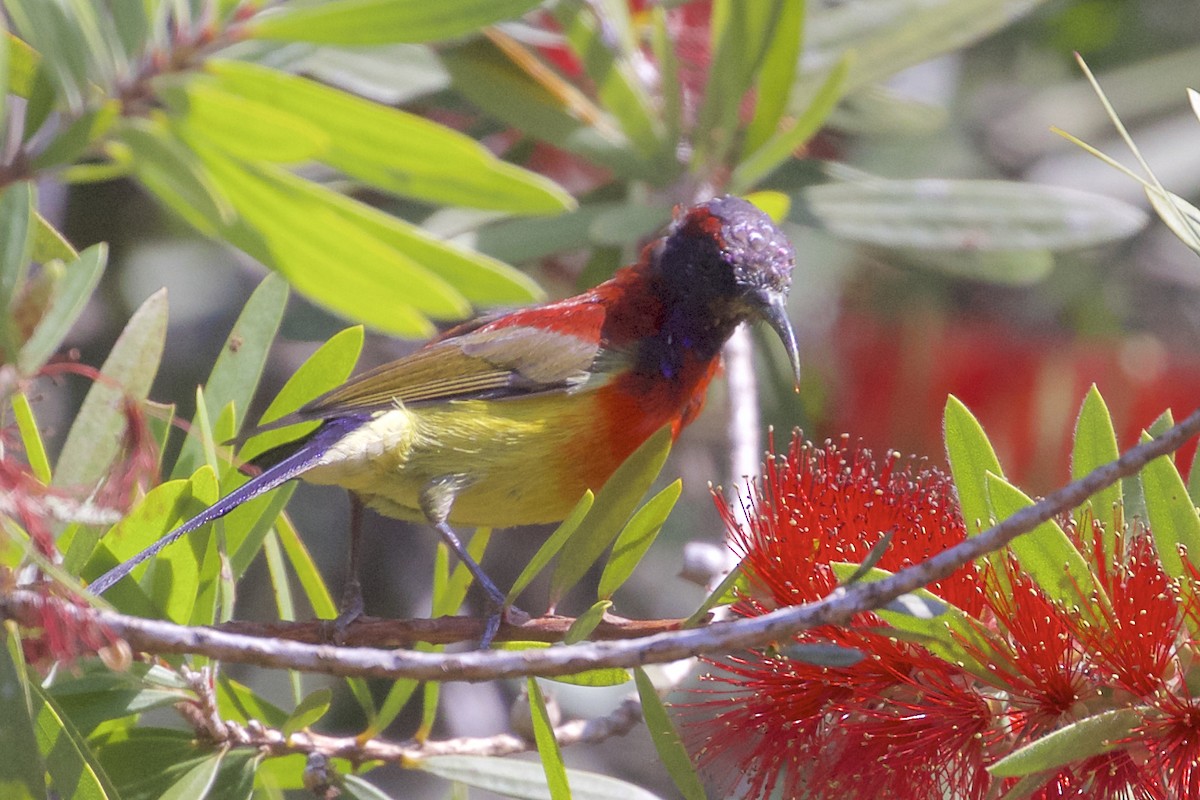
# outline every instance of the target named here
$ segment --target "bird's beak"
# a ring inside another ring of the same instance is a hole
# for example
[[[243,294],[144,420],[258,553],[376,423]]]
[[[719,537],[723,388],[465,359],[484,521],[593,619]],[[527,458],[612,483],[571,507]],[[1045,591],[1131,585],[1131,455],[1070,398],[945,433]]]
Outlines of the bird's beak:
[[[784,346],[794,373],[795,389],[799,393],[800,383],[800,364],[798,347],[795,335],[788,313],[786,302],[786,295],[776,292],[767,292],[761,297],[762,301],[759,310],[762,317],[779,336]]]

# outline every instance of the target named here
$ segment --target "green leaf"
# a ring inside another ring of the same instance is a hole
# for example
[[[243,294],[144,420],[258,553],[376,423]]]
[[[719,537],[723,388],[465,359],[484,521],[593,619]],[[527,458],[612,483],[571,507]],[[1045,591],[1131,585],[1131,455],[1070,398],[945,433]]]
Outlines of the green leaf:
[[[205,65],[220,87],[237,97],[290,114],[325,135],[328,145],[317,159],[381,190],[432,202],[529,214],[554,214],[574,207],[575,201],[563,189],[546,178],[499,159],[476,140],[430,120],[357,97],[301,77],[246,62],[216,60]]]
[[[877,82],[903,69],[942,54],[958,50],[1009,24],[1041,4],[1044,0],[873,0],[869,3],[848,3],[829,6],[810,4],[807,24],[805,63],[818,70],[848,50],[856,51],[856,62],[847,82],[849,89],[857,89]],[[810,74],[801,74],[798,90],[813,79]]]
[[[777,25],[784,3],[780,0],[717,0],[713,3],[711,29],[714,39],[712,60],[694,135],[697,145],[697,156],[701,163],[712,166],[725,162],[739,127],[739,111],[743,99],[761,65],[773,28]]]
[[[285,736],[288,736],[314,724],[329,711],[332,701],[332,690],[327,687],[323,687],[306,696],[292,713],[282,729]]]
[[[521,800],[549,800],[550,796],[543,768],[539,763],[481,756],[456,755],[422,758],[412,766],[431,774]],[[659,800],[656,796],[632,784],[599,774],[569,768],[566,772],[571,787],[573,800]]]
[[[196,149],[239,213],[239,223],[224,230],[221,236],[282,274],[299,291],[330,310],[396,335],[427,337],[435,330],[421,311],[443,318],[461,318],[470,308],[457,292],[406,254],[389,246],[348,214],[371,215],[362,204],[268,164],[242,165],[209,148]]]
[[[196,767],[209,761],[213,755],[213,749],[199,745],[192,731],[146,727],[113,729],[93,736],[90,741],[105,772],[116,786],[122,800],[159,800],[167,790]]]
[[[682,625],[684,629],[695,627],[706,620],[710,611],[717,606],[733,602],[732,596],[736,588],[740,585],[745,589],[745,574],[740,561],[712,591],[701,605]]]
[[[650,6],[652,27],[651,34],[651,44],[655,61],[658,65],[659,81],[658,93],[661,100],[661,114],[665,128],[664,137],[667,142],[679,142],[683,124],[682,92],[679,74],[679,59],[667,21],[666,9],[659,5]]]
[[[421,0],[332,0],[315,6],[296,6],[280,9],[274,14],[257,16],[246,26],[245,33],[254,38],[334,44],[377,44],[436,41],[459,37],[500,21],[521,16],[539,4],[540,0],[442,0],[432,3]]]
[[[38,172],[46,171],[54,167],[71,163],[81,156],[90,145],[99,140],[109,131],[117,120],[120,113],[120,104],[115,100],[110,100],[99,107],[85,113],[73,121],[40,152],[34,159],[31,165],[32,169]]]
[[[599,101],[620,124],[624,133],[640,154],[648,158],[667,154],[663,151],[668,145],[661,125],[652,110],[652,103],[636,71],[634,59],[641,56],[634,39],[629,8],[625,1],[588,4],[578,0],[557,3],[554,11],[569,44],[579,59],[585,72],[593,84]]]
[[[32,253],[33,260],[43,264],[56,259],[65,262],[70,262],[79,257],[78,253],[54,227],[39,213],[35,211]]]
[[[1076,422],[1071,462],[1071,478],[1076,481],[1101,465],[1117,460],[1119,452],[1115,431],[1109,411],[1097,387],[1093,383],[1085,397]],[[1111,486],[1096,493],[1072,512],[1085,547],[1092,542],[1093,529],[1088,520],[1095,519],[1103,525],[1103,551],[1105,559],[1110,563],[1115,553],[1116,524],[1114,514],[1122,499],[1122,485],[1120,479]]]
[[[813,665],[834,668],[848,668],[862,661],[865,655],[861,650],[829,643],[811,642],[787,644],[779,649],[779,655],[794,660]]]
[[[115,136],[116,143],[128,148],[133,157],[130,163],[134,176],[150,190],[157,199],[202,233],[213,237],[235,221],[234,206],[196,155],[171,135],[162,125],[143,120],[126,118]]]
[[[600,164],[620,176],[645,180],[655,185],[662,185],[675,177],[677,170],[665,168],[670,164],[659,159],[648,163],[638,155],[624,135],[604,116],[584,122],[573,107],[533,79],[488,41],[475,41],[465,45],[440,49],[439,54],[453,78],[455,89],[474,105],[509,126]]]
[[[644,442],[614,473],[597,494],[595,504],[571,537],[560,558],[551,579],[551,607],[555,606],[565,593],[578,582],[615,538],[661,470],[670,449],[672,439],[669,427],[664,427]]]
[[[214,545],[210,525],[188,534],[181,542],[166,548],[153,559],[141,581],[156,608],[160,610],[164,618],[181,625],[198,624],[212,624],[210,598],[202,588],[214,578],[218,568],[215,558],[209,561],[209,554]],[[215,471],[206,466],[196,471],[190,479],[190,495],[195,501],[188,514],[178,521],[181,522],[220,499]],[[194,612],[199,612],[201,619],[195,619]]]
[[[747,191],[785,162],[823,126],[844,94],[846,77],[853,59],[849,56],[843,56],[831,69],[794,122],[775,132],[757,149],[751,153],[734,169],[730,182],[730,189],[739,193]]]
[[[653,543],[682,492],[682,480],[676,480],[656,495],[634,514],[615,541],[613,549],[599,582],[598,597],[602,600],[610,599],[619,587],[626,581]]]
[[[287,303],[288,291],[286,283],[275,276],[268,276],[255,289],[232,328],[204,386],[206,402],[210,408],[223,409],[230,404],[241,413],[250,406]],[[173,477],[189,476],[204,462],[202,441],[194,435],[185,440],[172,472]],[[193,429],[198,430],[200,416],[198,411],[192,422]]]
[[[643,669],[639,667],[633,670],[646,726],[650,734],[659,757],[680,792],[686,800],[706,800],[707,796],[675,727],[670,719],[654,686]]]
[[[588,238],[592,244],[611,246],[623,246],[636,244],[641,240],[659,230],[671,221],[672,211],[668,205],[645,206],[638,204],[622,204],[607,209],[598,214],[588,229]]]
[[[1093,614],[1093,596],[1099,597],[1102,603],[1109,602],[1103,590],[1095,580],[1088,562],[1080,553],[1060,526],[1052,520],[1047,520],[1032,530],[1014,539],[1009,546],[1023,570],[1051,600],[1063,603],[1067,608],[1082,608],[1084,614]],[[996,518],[1002,520],[1033,504],[1033,500],[1003,478],[989,474],[985,480],[991,506]]]
[[[93,383],[72,425],[56,464],[54,486],[91,488],[106,474],[121,448],[127,425],[124,409],[126,403],[139,403],[145,400],[158,369],[165,341],[167,322],[167,302],[165,290],[161,290],[148,297],[132,316],[114,345],[101,370],[103,378]],[[95,542],[95,534],[88,533],[86,546],[82,531],[72,543],[73,558],[68,558],[69,569],[78,569],[87,559]],[[81,258],[81,263],[90,251],[90,247]]]
[[[18,34],[41,55],[41,67],[73,113],[81,110],[89,78],[88,54],[91,50],[78,23],[68,16],[67,8],[62,4],[40,0],[4,0],[4,5]]]
[[[919,614],[907,613],[913,606],[891,606],[874,612],[892,628],[911,635],[921,645],[940,658],[986,680],[992,680],[992,672],[963,646],[965,641],[973,650],[996,659],[1000,656],[983,635],[984,626],[965,612],[926,589],[918,589],[907,596],[919,600],[925,611]],[[839,581],[843,582],[861,569],[859,564],[835,562],[830,565]],[[892,576],[890,571],[872,567],[860,577],[863,582],[877,581]]]
[[[562,676],[554,676],[546,679],[555,682],[588,687],[601,687],[621,685],[630,681],[630,674],[622,668],[600,668]],[[493,649],[512,651],[539,650],[550,647],[550,643],[538,641],[506,641],[493,643]]]
[[[57,796],[77,800],[105,800],[119,797],[86,740],[63,713],[51,696],[36,684],[30,683],[38,747],[44,757],[50,777],[50,788]]]
[[[2,31],[5,40],[4,51],[6,80],[8,91],[17,96],[26,98],[30,96],[36,74],[42,57],[25,42],[10,32]]]
[[[572,796],[565,767],[544,700],[535,678],[527,677],[527,691],[534,735],[551,800],[571,800]]]
[[[17,392],[12,395],[13,414],[18,427],[27,461],[35,477],[44,484],[49,484],[52,476],[48,458],[30,403],[26,394],[22,392]]]
[[[747,154],[754,152],[774,134],[787,108],[791,89],[800,60],[806,3],[782,2],[777,20],[770,31],[756,85],[754,115],[746,130],[743,152]]]
[[[1142,722],[1149,709],[1136,709],[1125,708],[1106,711],[1066,725],[1018,749],[987,767],[988,772],[997,777],[1018,777],[1075,763],[1118,749]]]
[[[347,774],[342,777],[341,789],[352,800],[394,800],[394,798],[355,774]]]
[[[605,614],[613,605],[610,600],[602,599],[595,603],[584,613],[573,622],[564,636],[563,644],[569,645],[585,640],[603,620]]]
[[[1141,478],[1149,524],[1163,569],[1173,578],[1182,579],[1188,574],[1184,568],[1182,559],[1185,554],[1193,560],[1200,559],[1200,516],[1188,493],[1171,455],[1165,455],[1153,460],[1142,469]],[[1142,442],[1150,441],[1150,435],[1143,433]],[[1185,579],[1184,588],[1189,585]]]
[[[512,586],[506,598],[508,604],[513,604],[528,585],[545,567],[571,538],[592,507],[596,496],[588,489],[568,515],[548,538],[526,565]]]
[[[189,134],[207,141],[236,158],[286,163],[296,163],[318,158],[329,150],[331,143],[329,134],[317,126],[283,108],[245,97],[229,91],[207,76],[193,76],[179,86],[164,87],[158,94],[166,104],[174,125],[184,127]]]
[[[30,689],[20,641],[14,623],[5,623],[6,646],[0,656],[0,718],[5,722],[0,727],[0,793],[15,800],[34,798],[44,800],[47,796],[44,765],[34,732]]]
[[[944,431],[947,456],[965,522],[968,535],[975,536],[990,523],[991,518],[987,487],[987,474],[1003,476],[1003,472],[995,453],[981,425],[961,401],[949,395],[944,412]]]
[[[280,728],[289,720],[289,715],[277,706],[264,699],[248,687],[222,673],[217,680],[216,693],[219,711],[223,719],[245,724],[254,719],[271,728]]]
[[[167,788],[160,796],[160,800],[195,800],[206,796],[216,781],[218,772],[226,751],[220,751],[215,754],[207,757],[194,764]]]
[[[1147,216],[1139,209],[1114,199],[1070,188],[1001,181],[921,179],[917,180],[870,179],[827,184],[808,188],[804,194],[807,207],[822,228],[839,237],[861,244],[934,251],[1001,252],[1078,249],[1126,238],[1144,227]]]
[[[3,348],[5,362],[12,362],[19,349],[20,333],[13,318],[14,304],[26,282],[33,248],[33,218],[36,201],[34,184],[27,181],[17,181],[5,188],[0,196],[0,223],[3,237],[0,241],[0,316],[4,317],[0,324],[0,344]]]
[[[106,265],[108,250],[103,242],[87,249],[73,262],[68,264],[62,278],[55,287],[53,298],[34,331],[22,347],[16,361],[18,369],[23,375],[31,375],[41,368],[57,350],[82,312],[98,283]]]

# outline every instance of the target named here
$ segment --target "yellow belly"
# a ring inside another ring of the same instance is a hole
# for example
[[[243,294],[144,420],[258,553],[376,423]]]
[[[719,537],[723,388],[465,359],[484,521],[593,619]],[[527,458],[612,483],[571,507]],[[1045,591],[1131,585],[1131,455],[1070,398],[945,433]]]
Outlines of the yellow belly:
[[[452,524],[501,527],[557,521],[565,516],[592,483],[615,468],[603,419],[597,413],[593,394],[570,396],[551,394],[497,401],[467,400],[413,408],[401,407],[385,412],[344,437],[302,478],[314,483],[339,485],[359,495],[367,505],[386,515],[408,520],[424,520],[419,500],[422,490],[435,481],[459,477],[464,485],[453,503],[449,519]]]

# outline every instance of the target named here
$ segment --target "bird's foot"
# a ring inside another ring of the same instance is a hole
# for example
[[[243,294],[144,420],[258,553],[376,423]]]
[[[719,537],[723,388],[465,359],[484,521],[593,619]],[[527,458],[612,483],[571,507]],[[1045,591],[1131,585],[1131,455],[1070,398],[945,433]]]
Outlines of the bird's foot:
[[[479,649],[488,649],[497,635],[502,624],[521,626],[532,618],[529,614],[514,606],[506,605],[503,597],[495,598],[489,596],[486,607],[485,628],[480,642]]]
[[[336,645],[342,645],[345,641],[350,625],[364,616],[364,606],[360,582],[356,578],[352,578],[346,583],[339,607],[339,614],[332,622],[329,632],[329,640]]]

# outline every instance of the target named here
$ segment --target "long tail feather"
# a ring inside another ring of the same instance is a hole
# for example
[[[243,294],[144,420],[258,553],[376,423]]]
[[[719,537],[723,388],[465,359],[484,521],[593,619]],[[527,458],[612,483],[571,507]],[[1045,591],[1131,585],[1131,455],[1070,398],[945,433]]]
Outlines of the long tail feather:
[[[91,583],[88,588],[94,594],[102,594],[127,575],[140,564],[155,556],[164,548],[189,533],[228,514],[238,506],[263,494],[300,475],[314,465],[334,443],[365,422],[368,417],[346,417],[328,421],[291,453],[183,524],[168,533],[152,545],[128,560],[113,568]]]

